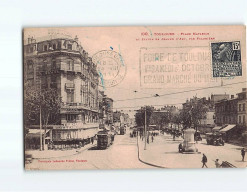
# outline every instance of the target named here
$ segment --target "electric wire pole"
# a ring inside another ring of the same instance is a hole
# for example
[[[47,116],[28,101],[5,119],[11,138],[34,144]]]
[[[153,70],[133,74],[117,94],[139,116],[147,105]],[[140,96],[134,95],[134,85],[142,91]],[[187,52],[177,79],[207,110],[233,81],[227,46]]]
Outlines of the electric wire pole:
[[[42,151],[42,144],[43,146],[42,141],[43,143],[42,136],[42,116],[41,109],[42,111],[41,105],[41,101],[40,104],[40,151]],[[41,91],[41,77],[40,79],[40,93]]]
[[[147,130],[146,123],[146,105],[145,108],[145,120],[144,129],[145,133],[144,131],[145,137],[144,151],[145,150],[146,150],[147,134]]]

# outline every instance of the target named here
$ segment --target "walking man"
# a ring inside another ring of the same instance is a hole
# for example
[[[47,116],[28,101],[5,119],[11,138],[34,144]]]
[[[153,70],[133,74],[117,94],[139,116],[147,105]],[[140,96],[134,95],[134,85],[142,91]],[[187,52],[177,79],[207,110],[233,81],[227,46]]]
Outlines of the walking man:
[[[203,169],[205,165],[206,168],[208,168],[206,164],[207,162],[207,158],[205,154],[203,154],[202,161],[203,165],[202,167]]]
[[[154,140],[154,136],[152,134],[151,140],[152,138],[152,143]]]
[[[241,152],[242,158],[243,163],[244,162],[245,154],[245,150],[246,149],[242,148]]]

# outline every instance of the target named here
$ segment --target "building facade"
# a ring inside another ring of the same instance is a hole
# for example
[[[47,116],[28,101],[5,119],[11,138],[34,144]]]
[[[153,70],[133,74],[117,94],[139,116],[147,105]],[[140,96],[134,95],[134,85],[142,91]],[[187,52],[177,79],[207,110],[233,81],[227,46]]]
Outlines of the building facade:
[[[238,103],[237,107],[238,111],[238,124],[242,126],[245,130],[246,132],[246,127],[247,123],[246,120],[247,114],[246,109],[247,101],[246,96],[247,98],[247,91],[245,87],[244,89],[243,87],[242,92],[241,92],[237,94],[238,98]]]
[[[232,124],[236,125],[237,123],[238,113],[237,109],[238,105],[238,100],[236,97],[235,99],[233,95],[232,94],[231,99],[226,99],[219,101],[216,104],[215,102],[216,120],[216,124],[220,126],[227,124]]]
[[[51,140],[58,140],[82,138],[86,138],[94,135],[97,133],[99,121],[99,112],[98,75],[95,64],[92,61],[88,54],[79,43],[78,39],[76,36],[74,39],[70,38],[57,38],[41,41],[37,41],[32,38],[28,38],[28,42],[24,46],[24,81],[30,83],[38,89],[44,89],[49,88],[56,89],[62,99],[62,103],[59,117],[54,127],[50,130],[51,134]]]

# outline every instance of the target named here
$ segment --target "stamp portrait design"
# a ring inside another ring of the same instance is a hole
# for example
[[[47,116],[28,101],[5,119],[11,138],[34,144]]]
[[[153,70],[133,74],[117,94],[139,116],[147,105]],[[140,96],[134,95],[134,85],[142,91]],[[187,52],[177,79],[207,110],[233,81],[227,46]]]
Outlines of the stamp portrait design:
[[[246,27],[241,25],[234,26],[161,26],[99,27],[24,28],[23,37],[24,128],[25,170],[73,170],[112,169],[200,168],[245,168],[247,164],[245,153],[247,149],[247,109],[246,66]]]
[[[232,42],[223,42],[211,43],[212,55],[213,75],[215,77],[221,77],[238,76],[242,76],[241,52],[241,48],[240,41],[236,41]]]

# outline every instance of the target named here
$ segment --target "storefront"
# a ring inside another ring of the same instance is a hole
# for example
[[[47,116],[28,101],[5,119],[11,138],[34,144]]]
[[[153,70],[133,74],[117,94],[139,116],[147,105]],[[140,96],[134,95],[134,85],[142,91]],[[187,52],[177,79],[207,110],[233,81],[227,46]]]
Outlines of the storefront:
[[[58,125],[53,127],[52,134],[52,140],[51,144],[52,144],[51,148],[55,149],[60,148],[64,148],[72,146],[75,147],[80,147],[85,145],[86,144],[90,143],[91,139],[95,137],[95,136],[99,130],[98,125],[98,124],[93,123],[95,124],[82,124]]]

